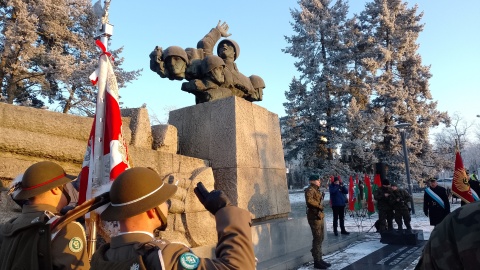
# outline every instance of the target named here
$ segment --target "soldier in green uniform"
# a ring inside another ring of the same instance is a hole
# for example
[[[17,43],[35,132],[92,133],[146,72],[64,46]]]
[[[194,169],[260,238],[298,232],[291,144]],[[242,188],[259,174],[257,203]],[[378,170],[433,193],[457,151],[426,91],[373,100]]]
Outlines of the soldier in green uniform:
[[[410,210],[408,206],[408,202],[412,199],[410,195],[406,190],[399,188],[396,183],[391,183],[392,193],[392,205],[394,212],[395,222],[397,223],[399,231],[403,229],[403,225],[402,218],[408,231],[412,229],[410,223],[411,219],[410,214]]]
[[[474,202],[461,207],[457,209],[445,217],[441,223],[437,225],[432,232],[428,241],[425,246],[421,257],[415,269],[425,269],[432,270],[443,269],[447,270],[454,269],[463,269],[470,270],[479,269],[480,265],[480,202]]]
[[[57,213],[69,203],[70,198],[64,185],[72,181],[74,177],[67,175],[62,167],[55,163],[47,161],[34,164],[27,169],[13,194],[13,199],[18,201],[27,200],[22,209],[22,214],[3,225],[0,233],[3,239],[0,250],[0,269],[35,269],[33,268],[38,269],[49,269],[53,264],[53,269],[89,269],[90,267],[86,246],[85,232],[82,226],[76,222],[69,223],[56,234],[51,236],[50,249],[51,257],[50,266],[41,265],[31,266],[32,258],[36,258],[40,261],[45,262],[50,261],[49,257],[45,259],[41,253],[34,257],[32,253],[36,252],[37,244],[27,233],[32,233],[28,229],[32,224],[40,222],[50,223],[58,218]]]
[[[391,198],[390,198],[392,191],[389,180],[385,179],[382,182],[382,186],[377,189],[374,194],[374,198],[377,202],[377,206],[379,217],[380,227],[380,231],[389,230],[393,230],[393,219],[394,215],[393,213],[393,209],[391,205]]]
[[[110,192],[111,204],[101,213],[101,219],[109,221],[119,221],[120,227],[120,233],[116,236],[112,237],[111,242],[102,246],[94,253],[91,263],[91,269],[160,269],[164,270],[177,269],[255,269],[255,259],[251,234],[251,217],[248,211],[231,205],[230,201],[223,192],[216,190],[208,192],[201,182],[193,190],[206,209],[215,216],[218,241],[215,252],[216,259],[199,258],[185,245],[155,238],[153,234],[155,230],[165,230],[167,225],[168,201],[178,189],[175,185],[164,183],[158,174],[150,168],[135,167],[120,174],[113,183]]]
[[[307,209],[307,219],[311,229],[313,237],[312,243],[312,247],[311,251],[314,259],[314,267],[318,269],[327,269],[331,264],[327,262],[322,259],[322,245],[324,238],[324,219],[323,206],[324,192],[320,192],[320,187],[321,183],[319,175],[311,175],[309,178],[310,186],[305,189],[305,198]]]

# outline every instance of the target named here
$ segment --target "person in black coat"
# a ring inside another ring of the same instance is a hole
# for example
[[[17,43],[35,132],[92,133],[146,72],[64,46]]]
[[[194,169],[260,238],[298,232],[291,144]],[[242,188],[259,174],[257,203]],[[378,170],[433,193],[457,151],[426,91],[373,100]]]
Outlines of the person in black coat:
[[[430,187],[425,189],[424,200],[424,212],[427,217],[429,217],[430,225],[436,226],[438,224],[450,213],[450,206],[447,194],[446,189],[438,185],[435,178],[431,178],[430,181]]]

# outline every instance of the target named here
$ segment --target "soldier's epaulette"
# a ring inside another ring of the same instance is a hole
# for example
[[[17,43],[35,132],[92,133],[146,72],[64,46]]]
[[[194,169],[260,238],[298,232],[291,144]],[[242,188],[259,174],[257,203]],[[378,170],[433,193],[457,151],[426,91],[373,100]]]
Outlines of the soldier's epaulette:
[[[142,255],[149,253],[152,249],[158,249],[162,250],[169,244],[171,244],[167,241],[162,239],[156,239],[149,242],[141,243],[134,246],[134,247],[137,252],[138,253]]]

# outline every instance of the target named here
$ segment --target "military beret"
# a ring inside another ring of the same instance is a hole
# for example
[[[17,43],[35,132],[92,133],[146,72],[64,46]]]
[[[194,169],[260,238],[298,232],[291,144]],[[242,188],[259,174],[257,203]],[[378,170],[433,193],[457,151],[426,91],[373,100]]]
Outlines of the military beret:
[[[312,175],[309,176],[309,181],[313,181],[321,179],[320,178],[320,176],[316,174]]]

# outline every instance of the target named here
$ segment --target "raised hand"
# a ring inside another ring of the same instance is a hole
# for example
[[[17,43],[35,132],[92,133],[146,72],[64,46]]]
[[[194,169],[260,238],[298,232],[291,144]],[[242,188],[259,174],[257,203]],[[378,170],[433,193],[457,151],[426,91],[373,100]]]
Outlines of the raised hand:
[[[232,205],[230,201],[226,195],[222,191],[218,190],[212,190],[210,193],[200,181],[194,189],[194,191],[199,200],[204,206],[208,211],[214,215],[217,211],[226,206],[230,206]]]
[[[232,34],[228,33],[229,26],[228,25],[226,22],[221,23],[221,21],[220,19],[216,27],[216,29],[220,32],[222,37],[227,37],[231,35]]]

